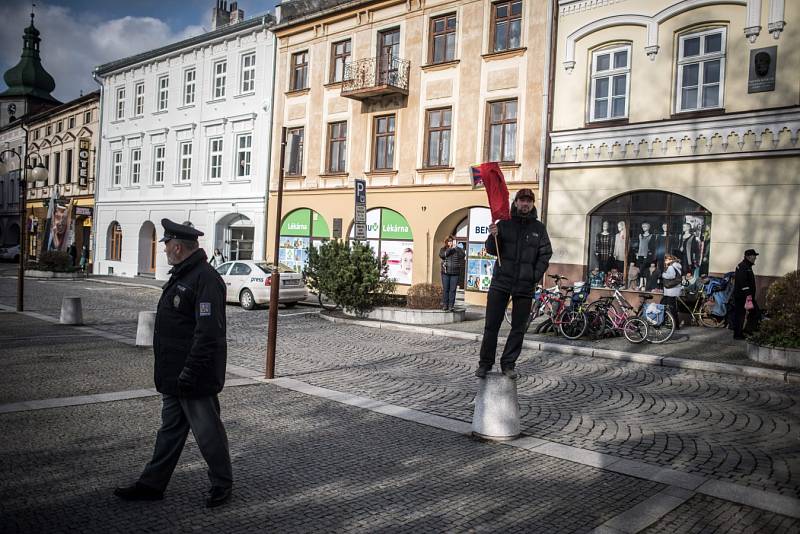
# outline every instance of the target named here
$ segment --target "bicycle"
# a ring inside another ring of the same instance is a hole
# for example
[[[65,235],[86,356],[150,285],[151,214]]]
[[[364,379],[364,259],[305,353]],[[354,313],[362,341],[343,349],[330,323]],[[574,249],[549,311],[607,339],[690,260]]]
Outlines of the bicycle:
[[[618,305],[629,315],[638,317],[644,319],[648,326],[647,335],[647,341],[654,344],[660,344],[669,340],[673,335],[677,324],[676,319],[670,311],[663,306],[660,310],[660,314],[663,314],[660,320],[649,318],[646,313],[645,301],[653,299],[653,295],[639,293],[640,304],[638,308],[634,308],[624,297],[620,292],[618,287],[615,287],[613,297]]]
[[[526,326],[526,332],[533,320],[535,320],[540,314],[540,308],[546,292],[560,292],[560,288],[559,284],[561,280],[569,280],[565,277],[557,274],[555,275],[546,275],[555,281],[555,286],[548,288],[544,288],[541,284],[537,285],[534,295],[530,314]],[[510,300],[504,314],[505,320],[510,326],[512,322],[512,311],[511,302]]]
[[[691,323],[700,326],[711,328],[719,328],[724,326],[728,323],[724,317],[720,318],[710,313],[714,306],[714,300],[712,296],[706,295],[704,291],[697,292],[698,298],[692,302],[684,300],[683,296],[677,297],[677,301],[678,305],[683,306],[683,309],[689,311]]]
[[[596,316],[601,322],[601,329],[598,333],[603,336],[609,333],[617,335],[621,333],[630,343],[639,344],[647,340],[649,327],[648,323],[640,317],[635,315],[629,315],[628,311],[624,309],[618,309],[614,306],[615,296],[604,296],[592,303],[591,307],[595,312]],[[593,320],[592,324],[593,328],[597,328],[597,324]]]
[[[540,334],[551,330],[555,330],[567,339],[575,340],[584,335],[588,326],[588,321],[582,305],[588,295],[584,287],[566,286],[562,286],[557,290],[549,290],[544,293],[539,315],[545,315],[549,317],[537,327],[536,333]]]

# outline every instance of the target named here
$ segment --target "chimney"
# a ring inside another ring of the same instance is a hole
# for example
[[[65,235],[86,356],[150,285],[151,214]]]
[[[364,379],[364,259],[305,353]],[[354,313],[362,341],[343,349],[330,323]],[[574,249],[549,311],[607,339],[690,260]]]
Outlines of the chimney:
[[[214,30],[230,24],[230,14],[227,10],[226,3],[224,0],[216,0],[216,7],[212,9],[212,20],[211,29]]]
[[[230,20],[230,24],[235,24],[244,20],[244,11],[238,8],[238,2],[235,1],[230,3],[230,14],[229,12]]]

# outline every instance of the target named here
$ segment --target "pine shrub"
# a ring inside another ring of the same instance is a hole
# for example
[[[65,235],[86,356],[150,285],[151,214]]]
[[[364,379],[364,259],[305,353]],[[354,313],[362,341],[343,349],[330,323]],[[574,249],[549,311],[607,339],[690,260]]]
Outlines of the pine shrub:
[[[768,319],[762,321],[758,332],[752,336],[751,340],[758,344],[778,347],[795,348],[800,348],[800,269],[787,274],[772,284],[768,289],[766,302],[768,315]]]

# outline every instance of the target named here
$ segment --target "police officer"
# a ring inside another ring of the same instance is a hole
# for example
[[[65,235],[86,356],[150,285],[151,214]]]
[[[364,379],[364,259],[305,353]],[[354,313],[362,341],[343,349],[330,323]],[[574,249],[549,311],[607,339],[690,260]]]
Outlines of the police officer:
[[[475,373],[478,378],[484,378],[495,363],[498,333],[508,301],[512,299],[512,325],[500,361],[502,373],[511,379],[516,379],[518,374],[515,368],[516,361],[520,354],[536,285],[547,270],[552,253],[551,243],[545,227],[537,218],[534,202],[534,192],[526,187],[517,192],[511,211],[511,218],[489,226],[491,234],[484,244],[488,253],[499,257],[494,267],[492,279],[487,297],[485,327],[480,352],[479,366]]]
[[[748,323],[757,325],[759,313],[758,306],[756,300],[756,293],[755,276],[753,271],[753,267],[759,254],[753,249],[747,249],[744,253],[744,258],[737,266],[735,270],[734,282],[733,299],[734,306],[733,311],[733,321],[734,339],[739,340],[745,339],[744,330],[746,326],[745,321],[748,315],[745,307],[748,296],[750,297],[753,303],[753,308],[752,312],[754,319]]]
[[[163,241],[168,262],[172,266],[171,277],[164,287],[157,309],[154,336],[155,370],[154,375],[156,388],[162,395],[162,425],[158,432],[153,456],[136,483],[130,486],[116,488],[115,495],[125,500],[160,500],[178,461],[190,428],[209,469],[208,473],[212,486],[206,499],[206,507],[215,507],[230,500],[233,478],[227,436],[220,418],[220,407],[217,395],[224,386],[227,350],[226,339],[225,287],[220,275],[209,265],[205,252],[199,248],[198,237],[204,234],[189,223],[179,224],[162,218],[164,231]]]

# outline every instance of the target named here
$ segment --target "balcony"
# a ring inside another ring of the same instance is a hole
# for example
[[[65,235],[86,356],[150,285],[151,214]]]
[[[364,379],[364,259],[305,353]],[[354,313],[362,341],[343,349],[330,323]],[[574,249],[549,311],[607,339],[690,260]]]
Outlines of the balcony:
[[[345,65],[343,85],[341,91],[341,96],[358,100],[365,100],[392,95],[408,95],[408,86],[410,66],[410,61],[390,56],[385,58],[374,57],[358,60]]]

